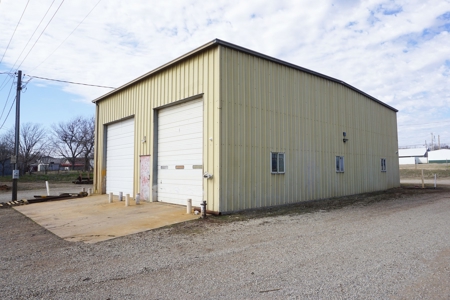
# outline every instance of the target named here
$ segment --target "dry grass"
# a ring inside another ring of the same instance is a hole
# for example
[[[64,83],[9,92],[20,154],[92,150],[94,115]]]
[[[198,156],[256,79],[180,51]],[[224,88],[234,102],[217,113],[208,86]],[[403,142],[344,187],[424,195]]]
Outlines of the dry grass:
[[[434,178],[434,174],[436,174],[438,178],[450,178],[450,165],[444,164],[418,164],[416,165],[400,165],[400,178],[421,178],[422,169],[424,172],[424,178],[429,179]]]

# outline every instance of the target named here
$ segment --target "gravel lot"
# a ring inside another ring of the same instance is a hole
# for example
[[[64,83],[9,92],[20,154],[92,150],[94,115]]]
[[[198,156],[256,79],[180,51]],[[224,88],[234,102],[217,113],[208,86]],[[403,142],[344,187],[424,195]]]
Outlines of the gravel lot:
[[[0,299],[320,299],[450,299],[450,190],[395,189],[388,192],[355,197],[351,205],[341,207],[328,203],[293,214],[279,213],[275,210],[262,210],[255,213],[202,220],[138,234],[94,244],[72,243],[60,239],[12,209],[0,209]]]

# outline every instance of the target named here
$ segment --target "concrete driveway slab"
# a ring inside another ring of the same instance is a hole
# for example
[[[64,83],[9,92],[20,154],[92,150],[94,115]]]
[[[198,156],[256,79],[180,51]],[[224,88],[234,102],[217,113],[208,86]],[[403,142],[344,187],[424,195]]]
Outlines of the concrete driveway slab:
[[[125,207],[125,202],[120,202],[116,200],[112,203],[108,203],[108,195],[95,195],[90,197],[31,204],[23,206],[18,206],[14,208],[48,230],[60,237],[68,241],[81,241],[87,243],[94,243],[118,237],[136,233],[190,220],[198,219],[199,216],[186,213],[186,207],[164,203],[152,202],[142,202],[138,206],[132,200],[129,207]]]

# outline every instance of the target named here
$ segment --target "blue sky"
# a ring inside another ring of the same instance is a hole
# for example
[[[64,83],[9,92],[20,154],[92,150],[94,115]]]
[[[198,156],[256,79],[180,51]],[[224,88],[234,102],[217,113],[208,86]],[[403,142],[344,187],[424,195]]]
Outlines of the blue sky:
[[[430,141],[431,133],[440,137],[441,143],[450,143],[450,0],[410,1],[346,0],[335,1],[291,0],[269,1],[234,1],[226,0],[208,1],[190,0],[152,1],[136,0],[132,1],[106,0],[79,1],[47,0],[34,1],[22,0],[0,0],[0,73],[16,72],[19,67],[27,75],[105,86],[117,87],[215,38],[224,40],[342,80],[398,109],[399,146],[420,145]],[[95,108],[91,101],[111,89],[54,82],[33,78],[27,85],[21,97],[21,122],[40,123],[47,127],[79,115],[93,116]],[[5,122],[15,91],[12,75],[0,74],[0,112],[5,106],[5,111],[0,118],[0,134],[14,125],[14,108]],[[13,96],[7,97],[11,86]],[[31,78],[24,76],[24,82]]]

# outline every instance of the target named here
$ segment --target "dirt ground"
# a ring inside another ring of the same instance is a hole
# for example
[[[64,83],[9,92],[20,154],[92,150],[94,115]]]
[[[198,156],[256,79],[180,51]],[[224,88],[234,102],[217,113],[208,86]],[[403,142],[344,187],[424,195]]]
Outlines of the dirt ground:
[[[0,299],[275,299],[450,299],[450,293],[450,187],[420,189],[411,184],[403,187],[381,192],[308,202],[302,204],[255,210],[179,224],[91,245],[64,241],[12,209],[0,209]]]

